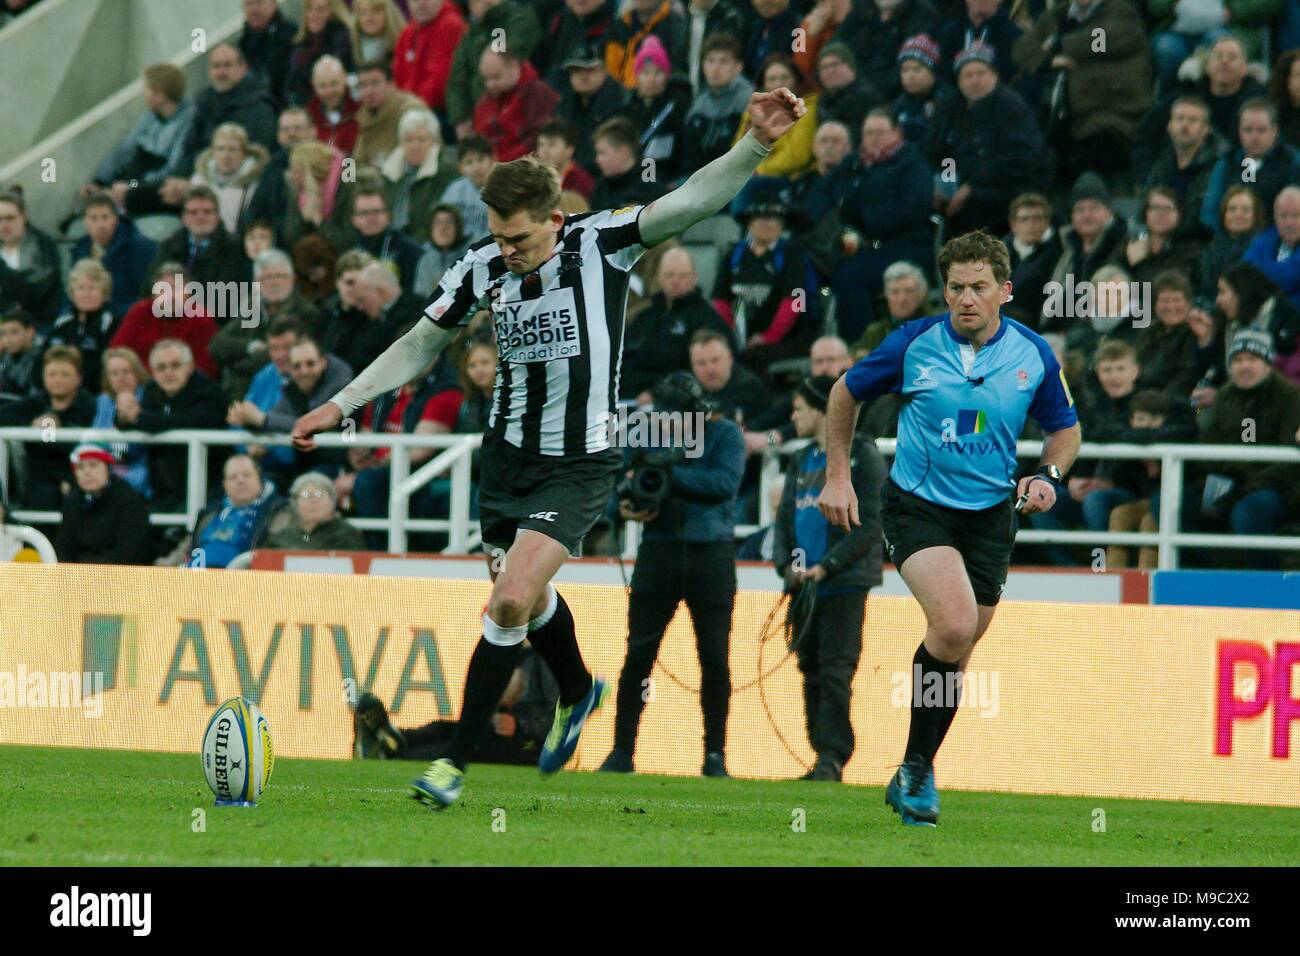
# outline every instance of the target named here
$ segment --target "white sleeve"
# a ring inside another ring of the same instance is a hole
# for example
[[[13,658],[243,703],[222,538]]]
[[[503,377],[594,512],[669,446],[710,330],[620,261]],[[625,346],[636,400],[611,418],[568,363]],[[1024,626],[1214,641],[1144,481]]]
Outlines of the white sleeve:
[[[442,350],[457,334],[456,330],[444,328],[422,317],[409,331],[398,339],[351,382],[329,400],[339,406],[345,418],[375,398],[406,384],[435,359]]]
[[[698,170],[681,186],[656,200],[644,209],[639,219],[641,241],[648,247],[679,234],[691,226],[717,213],[738,194],[758,166],[771,152],[770,148],[762,146],[750,130],[729,151]]]

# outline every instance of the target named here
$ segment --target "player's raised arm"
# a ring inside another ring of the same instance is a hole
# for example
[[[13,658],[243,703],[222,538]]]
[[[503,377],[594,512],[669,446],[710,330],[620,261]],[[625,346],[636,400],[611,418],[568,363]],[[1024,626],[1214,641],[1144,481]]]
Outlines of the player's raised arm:
[[[429,305],[424,314],[409,331],[395,341],[365,369],[328,401],[299,418],[291,432],[293,448],[305,452],[315,449],[313,435],[335,428],[348,415],[380,395],[402,386],[433,361],[458,333],[457,324],[473,305],[481,291],[475,288],[474,262],[468,253],[447,271],[439,285],[439,294]]]
[[[748,106],[751,128],[729,151],[698,170],[681,186],[656,200],[643,210],[639,218],[640,234],[644,245],[654,245],[679,234],[691,226],[717,213],[736,196],[758,166],[771,152],[772,144],[789,130],[807,112],[803,100],[784,87],[773,91],[752,94]]]

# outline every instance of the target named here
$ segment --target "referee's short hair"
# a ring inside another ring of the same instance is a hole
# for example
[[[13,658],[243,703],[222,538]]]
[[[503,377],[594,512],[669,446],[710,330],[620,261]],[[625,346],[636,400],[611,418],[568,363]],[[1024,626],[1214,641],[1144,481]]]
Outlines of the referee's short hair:
[[[989,265],[998,284],[1008,281],[1011,271],[1008,248],[1000,239],[983,229],[979,229],[946,241],[938,256],[938,268],[942,279],[946,285],[949,268],[954,264],[983,262]]]
[[[541,222],[549,217],[552,209],[557,208],[562,182],[559,172],[532,154],[515,160],[495,165],[480,193],[481,200],[502,218],[506,218],[525,210],[534,221]]]

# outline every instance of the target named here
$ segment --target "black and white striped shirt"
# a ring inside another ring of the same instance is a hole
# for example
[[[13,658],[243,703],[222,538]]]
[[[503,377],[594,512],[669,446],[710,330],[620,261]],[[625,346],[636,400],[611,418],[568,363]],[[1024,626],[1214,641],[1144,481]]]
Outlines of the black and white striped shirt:
[[[485,297],[493,315],[499,358],[488,432],[524,450],[550,456],[580,456],[610,449],[608,430],[618,392],[629,271],[645,251],[637,223],[642,204],[568,216],[557,237],[557,251],[535,271],[522,275],[511,273],[491,236],[479,241],[445,273],[423,315],[446,330],[467,324]]]

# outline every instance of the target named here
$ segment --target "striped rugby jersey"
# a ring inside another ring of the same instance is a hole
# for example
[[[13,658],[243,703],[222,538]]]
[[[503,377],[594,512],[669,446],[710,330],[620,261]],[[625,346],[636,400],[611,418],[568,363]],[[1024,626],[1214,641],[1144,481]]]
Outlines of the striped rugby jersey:
[[[476,242],[444,275],[423,316],[446,330],[466,325],[478,308],[491,308],[500,355],[487,431],[526,451],[557,457],[599,453],[610,448],[608,430],[617,399],[629,271],[645,252],[637,222],[643,204],[568,216],[559,233],[556,252],[535,271],[521,276],[509,271],[492,236]]]

